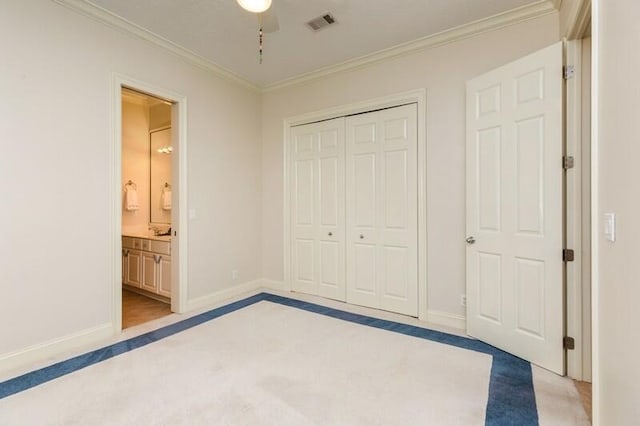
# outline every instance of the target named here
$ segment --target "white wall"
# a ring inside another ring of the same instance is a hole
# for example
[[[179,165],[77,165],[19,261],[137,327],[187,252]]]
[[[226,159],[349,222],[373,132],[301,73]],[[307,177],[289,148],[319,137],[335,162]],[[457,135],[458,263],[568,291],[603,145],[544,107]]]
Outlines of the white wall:
[[[333,75],[301,85],[266,93],[262,101],[263,161],[263,273],[267,279],[283,281],[283,119],[287,117],[419,88],[427,88],[427,134],[428,250],[427,265],[429,310],[463,316],[459,295],[465,292],[465,83],[468,79],[558,41],[558,17],[557,13],[429,50],[397,58],[356,70]]]
[[[638,163],[640,156],[640,58],[638,51],[640,44],[640,3],[636,0],[597,0],[594,5],[593,59],[595,68],[594,79],[594,123],[596,127],[595,151],[596,197],[593,220],[596,225],[593,236],[595,243],[594,262],[596,269],[594,273],[594,369],[595,425],[637,425],[640,418],[640,309],[640,251],[638,243],[640,236],[640,169]],[[617,214],[617,237],[614,243],[604,240],[602,226],[603,215],[606,211]]]
[[[71,11],[50,0],[3,1],[0,16],[0,39],[3,47],[0,69],[1,117],[0,196],[0,286],[2,290],[0,317],[0,360],[3,355],[112,322],[112,286],[109,260],[111,236],[108,232],[112,202],[105,194],[112,185],[109,162],[112,71],[121,73],[187,96],[189,207],[197,211],[197,218],[189,223],[189,298],[194,299],[232,286],[230,269],[240,270],[238,283],[260,277],[261,239],[261,160],[260,95],[191,65],[164,50]]]
[[[123,198],[122,229],[123,233],[147,233],[150,214],[150,174],[149,129],[150,118],[149,109],[146,104],[122,101],[122,182]],[[136,185],[140,210],[129,211],[124,208],[124,190],[126,183],[131,179]]]

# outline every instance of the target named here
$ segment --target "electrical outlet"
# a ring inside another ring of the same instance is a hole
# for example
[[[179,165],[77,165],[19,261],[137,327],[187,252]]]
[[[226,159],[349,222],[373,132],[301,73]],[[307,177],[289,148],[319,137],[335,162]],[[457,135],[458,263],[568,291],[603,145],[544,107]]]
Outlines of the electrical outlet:
[[[466,295],[462,294],[464,295],[460,295],[460,305],[464,307],[466,307],[467,303],[467,299]]]
[[[237,270],[232,270],[231,272],[231,276],[232,280],[236,280],[238,279],[239,271]]]

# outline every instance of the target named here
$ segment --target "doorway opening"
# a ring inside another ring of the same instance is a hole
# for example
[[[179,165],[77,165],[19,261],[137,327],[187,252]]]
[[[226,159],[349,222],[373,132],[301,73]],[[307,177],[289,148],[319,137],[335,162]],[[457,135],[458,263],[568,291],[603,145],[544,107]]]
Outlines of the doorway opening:
[[[110,225],[112,239],[112,321],[114,334],[120,333],[124,328],[172,313],[182,313],[188,310],[187,303],[188,225],[186,216],[187,196],[186,160],[187,156],[187,98],[180,94],[114,72],[112,82],[112,142],[109,161],[113,170],[109,197],[112,203],[112,221]]]
[[[172,136],[172,102],[128,88],[122,87],[121,92],[121,142],[122,150],[121,161],[123,197],[122,204],[122,329],[166,316],[171,313],[171,261],[172,231],[171,224],[173,203],[172,158],[173,153]]]

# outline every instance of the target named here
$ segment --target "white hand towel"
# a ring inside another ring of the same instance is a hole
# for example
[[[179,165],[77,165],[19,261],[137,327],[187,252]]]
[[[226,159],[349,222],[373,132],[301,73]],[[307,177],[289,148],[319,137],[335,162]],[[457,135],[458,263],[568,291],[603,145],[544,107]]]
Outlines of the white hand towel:
[[[172,194],[171,190],[165,189],[162,193],[162,208],[165,210],[171,210],[172,206]]]
[[[125,192],[125,209],[128,211],[134,211],[139,210],[140,206],[139,205],[137,192],[134,188],[128,187]]]

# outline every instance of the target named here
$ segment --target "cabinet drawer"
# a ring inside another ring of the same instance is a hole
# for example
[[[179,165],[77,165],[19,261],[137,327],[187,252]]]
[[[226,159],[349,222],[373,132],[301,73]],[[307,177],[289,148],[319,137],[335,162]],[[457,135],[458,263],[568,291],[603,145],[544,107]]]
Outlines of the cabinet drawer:
[[[169,255],[171,254],[171,242],[152,240],[147,241],[150,243],[149,251],[162,254]]]
[[[123,248],[136,249],[140,247],[138,246],[136,247],[135,243],[136,239],[131,237],[122,237],[122,244]]]
[[[143,239],[142,241],[141,239],[141,249],[145,251],[152,251],[150,248],[150,240]]]

